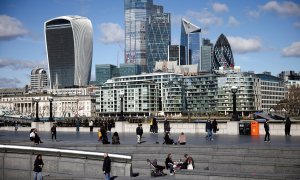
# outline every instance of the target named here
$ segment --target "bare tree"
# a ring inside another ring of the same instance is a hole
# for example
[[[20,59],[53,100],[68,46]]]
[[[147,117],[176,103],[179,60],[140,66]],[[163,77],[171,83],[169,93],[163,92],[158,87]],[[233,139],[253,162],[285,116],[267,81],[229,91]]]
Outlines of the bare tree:
[[[276,104],[275,110],[279,110],[280,112],[283,108],[289,113],[287,114],[294,115],[300,115],[300,87],[298,86],[291,86],[288,90],[288,92],[285,99],[280,101],[277,105]]]

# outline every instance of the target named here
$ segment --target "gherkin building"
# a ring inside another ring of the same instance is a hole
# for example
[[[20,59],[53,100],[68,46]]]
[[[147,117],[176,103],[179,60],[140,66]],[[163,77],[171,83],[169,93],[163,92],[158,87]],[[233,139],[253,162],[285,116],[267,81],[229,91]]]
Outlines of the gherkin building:
[[[229,43],[227,39],[224,34],[221,34],[218,38],[218,39],[214,47],[213,54],[213,69],[219,69],[220,67],[224,67],[222,68],[227,69],[231,67],[234,67],[234,60],[231,48]]]

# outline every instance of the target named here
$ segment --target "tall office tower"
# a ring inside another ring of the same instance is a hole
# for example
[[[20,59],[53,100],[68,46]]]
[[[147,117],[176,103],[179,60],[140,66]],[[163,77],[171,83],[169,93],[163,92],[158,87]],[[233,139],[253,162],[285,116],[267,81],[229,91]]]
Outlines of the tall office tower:
[[[117,77],[119,76],[119,72],[117,66],[109,64],[97,64],[96,67],[96,82],[100,84],[100,85],[104,84],[107,80],[113,78],[113,77]]]
[[[212,57],[213,51],[213,43],[211,43],[209,39],[204,39],[203,37],[202,41],[201,50],[201,65],[200,67],[201,71],[211,72],[212,70],[212,63],[213,55]]]
[[[229,43],[227,39],[224,34],[221,34],[218,38],[216,43],[214,47],[213,56],[213,69],[218,69],[221,67],[225,68],[223,69],[233,68],[234,66],[234,60],[231,48]]]
[[[185,46],[186,50],[186,65],[192,64],[196,64],[200,65],[200,37],[201,29],[195,25],[188,21],[183,18],[182,20],[181,31],[181,45]]]
[[[176,61],[177,63],[177,65],[185,65],[185,47],[181,45],[171,45],[169,46],[168,55],[168,61]]]
[[[31,89],[40,90],[48,85],[48,79],[46,71],[45,72],[44,68],[34,68],[31,72]]]
[[[50,88],[59,88],[77,86],[83,86],[88,85],[90,79],[91,73],[92,58],[93,42],[93,38],[92,33],[93,33],[91,21],[85,17],[75,16],[62,16],[46,21],[45,24],[45,36],[49,70],[50,76]]]
[[[152,62],[158,58],[162,58],[158,54],[165,54],[165,58],[167,53],[166,49],[168,44],[166,42],[170,43],[170,15],[163,13],[163,9],[162,6],[158,6],[153,4],[153,0],[125,0],[125,59],[125,63],[140,64],[143,72],[151,71],[156,63]],[[166,45],[162,51],[155,52],[155,48],[163,46],[165,43]],[[148,62],[149,55],[147,53],[152,52],[151,60]],[[164,39],[159,39],[153,40],[156,36]],[[154,43],[161,43],[160,45],[154,46]],[[152,66],[148,70],[148,65]],[[153,50],[148,48],[154,48]]]
[[[163,8],[160,6],[155,6],[158,7],[156,13],[151,15],[149,18],[148,25],[148,37],[147,60],[148,72],[153,72],[153,70],[155,66],[155,62],[157,62],[161,60],[167,60],[168,56],[168,46],[170,45],[171,39],[171,35],[170,37],[171,30],[170,13],[163,13]]]

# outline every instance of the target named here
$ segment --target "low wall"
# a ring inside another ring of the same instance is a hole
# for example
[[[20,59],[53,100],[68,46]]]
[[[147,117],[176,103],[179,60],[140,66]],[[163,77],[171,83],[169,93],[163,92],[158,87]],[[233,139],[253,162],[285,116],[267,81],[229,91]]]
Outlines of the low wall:
[[[174,123],[170,122],[171,132],[176,133],[184,132],[185,133],[206,133],[205,130],[205,123]],[[239,133],[239,123],[241,122],[235,121],[229,121],[222,123],[218,123],[218,127],[219,129],[218,134],[238,135]],[[120,132],[132,132],[132,133],[136,132],[137,123],[120,122],[116,122],[115,125],[115,131]],[[284,131],[285,127],[284,123],[280,122],[271,122],[270,125],[270,133],[273,135],[285,135]],[[298,123],[294,123],[291,127],[291,135],[296,136],[300,136],[300,124]],[[264,125],[263,123],[259,123],[259,132],[260,136],[265,134]],[[143,126],[144,132],[149,132],[150,126],[148,123],[144,123]],[[158,133],[162,133],[164,129],[163,127],[163,123],[159,123],[158,126]]]
[[[43,175],[57,175],[75,177],[80,178],[80,177],[96,179],[104,178],[103,171],[102,173],[103,158],[98,155],[92,155],[92,151],[90,155],[86,155],[73,153],[66,153],[71,150],[64,150],[67,152],[60,152],[52,151],[51,153],[51,148],[46,148],[49,150],[43,150],[44,148],[40,148],[40,150],[35,147],[27,147],[35,150],[23,150],[11,148],[8,149],[1,147],[5,145],[1,145],[0,150],[0,180],[5,180],[7,179],[12,180],[29,179],[33,179],[33,165],[37,154],[42,154],[44,164],[43,171]],[[125,159],[114,157],[112,153],[110,156],[112,160],[111,169],[112,170],[111,175],[114,176],[131,176],[131,159]]]
[[[189,133],[205,133],[205,122],[199,123],[176,123],[170,122],[171,132],[178,133],[182,132]],[[225,122],[219,122],[218,125],[219,130],[217,134],[239,135],[239,123],[244,121],[237,122],[239,121],[229,121]],[[129,123],[126,121],[120,121],[115,123],[115,128],[112,128],[112,132],[116,131],[121,133],[122,132],[128,132],[135,133],[136,131],[137,123]],[[281,121],[270,122],[270,131],[271,135],[285,135],[284,131],[285,127],[284,123]],[[32,122],[32,126],[38,129],[38,131],[46,131],[50,132],[52,126],[51,122]],[[292,124],[291,129],[291,135],[296,136],[300,136],[300,123],[297,122]],[[57,127],[57,131],[64,132],[76,132],[76,127]],[[264,136],[265,132],[263,123],[259,123],[259,134]],[[11,126],[6,126],[4,127],[0,127],[0,130],[4,130],[13,131],[16,129]],[[17,131],[25,131],[30,132],[31,127],[19,127]],[[144,123],[143,126],[144,132],[149,132],[150,126],[148,123]],[[89,132],[91,128],[87,127],[80,127],[80,132]],[[158,132],[161,133],[163,132],[163,123],[158,123]],[[99,127],[94,127],[93,131],[96,132],[98,131]]]

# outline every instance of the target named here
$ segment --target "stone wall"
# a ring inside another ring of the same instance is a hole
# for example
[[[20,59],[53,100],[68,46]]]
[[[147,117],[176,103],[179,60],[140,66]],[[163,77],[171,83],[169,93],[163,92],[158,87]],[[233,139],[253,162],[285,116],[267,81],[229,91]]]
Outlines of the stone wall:
[[[205,133],[205,123],[170,123],[171,131],[171,132],[178,133],[182,132],[187,133]],[[239,133],[239,123],[241,122],[231,121],[230,121],[222,123],[218,123],[218,127],[219,129],[218,134],[238,135]],[[114,130],[118,132],[129,132],[134,133],[136,130],[137,124],[135,123],[121,122],[116,122],[115,124],[115,128]],[[272,123],[271,121],[270,126],[270,133],[273,135],[284,135],[284,123],[280,123],[276,122]],[[291,129],[291,135],[298,136],[300,136],[300,123],[293,123]],[[265,134],[264,125],[263,123],[259,123],[259,132],[260,136]],[[149,132],[150,126],[148,123],[144,123],[143,126],[144,132]],[[158,126],[158,132],[161,133],[163,132],[163,123],[159,123]]]
[[[99,159],[91,159],[75,157],[63,157],[58,155],[46,155],[46,154],[42,156],[44,162],[43,175],[58,176],[75,177],[80,178],[80,177],[97,179],[104,178],[103,174],[102,169],[103,160]],[[32,154],[17,153],[15,152],[9,153],[2,151],[0,154],[0,180],[5,180],[7,179],[12,180],[29,179],[33,179],[33,165],[37,154]],[[115,161],[112,158],[112,168],[111,176],[130,176],[131,172],[131,162],[125,162]]]

